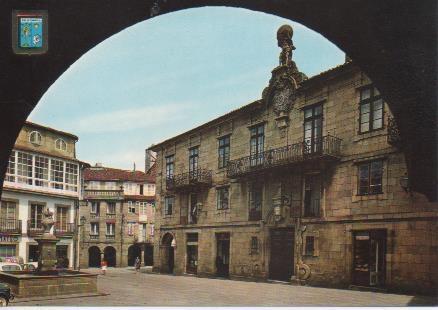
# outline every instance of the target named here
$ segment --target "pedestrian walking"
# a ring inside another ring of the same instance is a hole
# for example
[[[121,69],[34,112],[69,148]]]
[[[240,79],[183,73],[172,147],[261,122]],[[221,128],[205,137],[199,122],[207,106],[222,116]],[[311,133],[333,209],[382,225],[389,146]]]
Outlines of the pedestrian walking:
[[[107,263],[104,259],[103,261],[102,259],[101,264],[102,275],[105,275],[106,273],[107,267]]]
[[[139,272],[141,263],[139,257],[136,257],[135,264],[135,268],[136,272]]]

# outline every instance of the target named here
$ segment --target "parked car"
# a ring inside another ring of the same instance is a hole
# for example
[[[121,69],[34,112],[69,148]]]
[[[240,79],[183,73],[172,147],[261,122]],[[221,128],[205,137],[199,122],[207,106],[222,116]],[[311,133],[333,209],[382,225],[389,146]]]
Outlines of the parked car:
[[[8,305],[10,300],[14,300],[14,296],[11,292],[10,286],[5,283],[0,282],[0,307],[4,307]]]
[[[20,264],[15,263],[3,262],[1,263],[0,264],[0,271],[21,271],[23,270]]]
[[[27,271],[34,271],[38,268],[36,267],[35,266],[35,265],[31,263],[26,263],[21,265],[22,269],[22,270]]]

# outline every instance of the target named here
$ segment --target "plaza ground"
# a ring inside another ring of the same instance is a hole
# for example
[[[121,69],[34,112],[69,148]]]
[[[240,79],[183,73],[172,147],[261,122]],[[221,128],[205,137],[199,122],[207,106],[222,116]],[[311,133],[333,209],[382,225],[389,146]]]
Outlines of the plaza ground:
[[[24,300],[17,299],[11,303],[11,306],[151,306],[392,306],[437,305],[437,298],[428,297],[334,289],[298,286],[276,283],[262,283],[191,277],[153,274],[143,272],[137,273],[131,269],[123,268],[117,269],[109,268],[106,276],[98,276],[98,289],[101,295],[88,297],[78,296],[58,298],[54,297],[49,300],[28,299]],[[83,270],[92,273],[101,273],[98,269]]]

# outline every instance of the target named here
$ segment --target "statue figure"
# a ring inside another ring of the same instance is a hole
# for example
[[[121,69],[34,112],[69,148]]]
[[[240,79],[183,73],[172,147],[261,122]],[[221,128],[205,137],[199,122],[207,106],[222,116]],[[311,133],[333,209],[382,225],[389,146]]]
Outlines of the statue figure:
[[[50,234],[51,229],[53,226],[55,222],[53,218],[53,212],[50,211],[49,208],[46,208],[42,215],[43,215],[42,224],[42,225],[44,229],[44,234]]]
[[[292,52],[295,48],[292,41],[293,31],[292,27],[289,25],[283,25],[278,29],[277,34],[277,39],[278,45],[282,50],[279,57],[279,62],[280,66],[287,66],[291,65],[292,59]]]

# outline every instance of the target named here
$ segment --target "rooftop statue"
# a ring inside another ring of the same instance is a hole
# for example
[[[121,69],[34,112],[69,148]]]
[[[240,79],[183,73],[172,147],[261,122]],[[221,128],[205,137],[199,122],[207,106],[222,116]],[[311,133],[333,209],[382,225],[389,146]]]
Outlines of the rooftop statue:
[[[291,65],[292,59],[292,51],[295,50],[292,39],[293,33],[293,28],[289,25],[283,25],[278,29],[277,34],[277,39],[278,45],[282,50],[279,57],[279,62],[280,66],[287,66]]]

